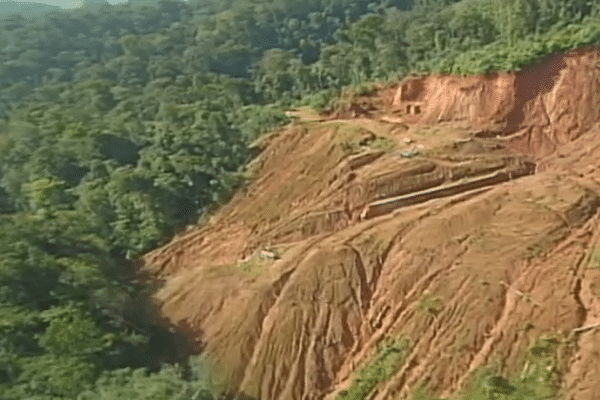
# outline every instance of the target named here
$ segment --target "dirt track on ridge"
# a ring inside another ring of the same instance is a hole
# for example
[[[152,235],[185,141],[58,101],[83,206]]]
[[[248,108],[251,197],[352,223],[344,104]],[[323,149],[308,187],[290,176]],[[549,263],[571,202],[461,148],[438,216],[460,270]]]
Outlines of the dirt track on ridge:
[[[577,329],[600,323],[600,74],[598,49],[587,49],[549,57],[519,73],[472,77],[434,76],[410,79],[366,97],[358,98],[329,117],[301,119],[266,139],[263,152],[253,161],[254,179],[203,228],[184,234],[144,257],[145,269],[167,280],[156,299],[171,322],[191,326],[206,344],[203,353],[234,391],[261,400],[282,399],[299,400],[332,398],[351,383],[356,369],[374,357],[378,343],[387,338],[409,337],[413,345],[403,365],[373,391],[373,399],[406,399],[423,383],[437,395],[450,396],[463,388],[472,372],[494,363],[498,374],[514,376],[527,370],[527,353],[539,335],[552,335],[562,340],[559,354],[551,362],[562,385],[561,398],[583,400],[600,399],[600,329]],[[276,260],[259,256],[260,249],[271,249],[282,257]]]

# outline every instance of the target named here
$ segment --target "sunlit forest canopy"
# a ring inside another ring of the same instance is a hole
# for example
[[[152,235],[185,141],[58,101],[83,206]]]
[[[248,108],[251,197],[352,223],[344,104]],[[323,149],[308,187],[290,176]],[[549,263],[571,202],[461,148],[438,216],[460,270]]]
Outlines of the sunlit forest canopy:
[[[600,37],[600,0],[317,0],[295,1],[273,0],[176,0],[132,1],[114,6],[101,0],[85,0],[78,9],[48,11],[34,18],[12,11],[0,16],[0,399],[174,399],[207,398],[228,390],[210,387],[200,362],[185,349],[186,338],[176,329],[167,330],[146,299],[149,291],[135,278],[135,257],[169,240],[186,226],[200,224],[250,178],[247,168],[251,144],[258,136],[287,122],[285,110],[295,104],[308,104],[321,111],[331,105],[342,89],[354,89],[373,82],[396,82],[407,75],[435,72],[469,74],[518,69],[547,54],[565,49],[598,44]]]

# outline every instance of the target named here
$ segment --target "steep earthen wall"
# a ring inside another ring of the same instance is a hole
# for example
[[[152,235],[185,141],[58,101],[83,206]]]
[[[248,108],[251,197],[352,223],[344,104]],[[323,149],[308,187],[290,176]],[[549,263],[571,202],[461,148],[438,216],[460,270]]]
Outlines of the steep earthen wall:
[[[400,110],[417,100],[421,103],[420,114],[406,116],[405,123],[432,124],[447,121],[463,121],[478,129],[485,129],[498,124],[502,127],[497,132],[504,136],[512,135],[509,142],[513,148],[528,154],[545,155],[553,151],[557,146],[576,139],[600,120],[600,49],[594,48],[580,50],[549,56],[537,63],[517,73],[498,73],[486,75],[463,77],[435,75],[424,78],[411,78],[401,83],[395,96],[393,106]]]

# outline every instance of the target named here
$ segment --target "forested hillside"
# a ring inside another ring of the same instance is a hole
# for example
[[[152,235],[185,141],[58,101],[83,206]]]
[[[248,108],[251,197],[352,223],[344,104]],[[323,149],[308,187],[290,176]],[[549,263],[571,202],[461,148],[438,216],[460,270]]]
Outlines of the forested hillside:
[[[41,2],[25,2],[11,1],[5,0],[0,3],[0,17],[4,17],[8,16],[12,14],[20,14],[27,18],[37,18],[49,11],[58,9],[61,7],[48,5]]]
[[[165,242],[187,225],[201,224],[251,177],[245,167],[251,156],[250,145],[258,136],[287,122],[286,108],[303,102],[320,111],[331,107],[342,90],[367,91],[371,82],[394,82],[410,74],[445,72],[467,74],[518,69],[551,52],[600,43],[600,0],[375,0],[250,0],[133,1],[113,6],[101,1],[85,1],[81,9],[52,11],[32,21],[17,13],[0,18],[0,399],[205,399],[220,391],[205,383],[210,375],[190,353],[197,352],[183,333],[164,326],[146,299],[150,288],[134,273],[136,256]]]

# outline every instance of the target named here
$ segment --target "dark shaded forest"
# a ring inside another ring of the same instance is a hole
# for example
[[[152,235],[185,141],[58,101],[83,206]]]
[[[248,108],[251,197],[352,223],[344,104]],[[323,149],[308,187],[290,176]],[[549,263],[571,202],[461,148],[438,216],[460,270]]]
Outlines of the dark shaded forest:
[[[164,243],[187,225],[199,225],[250,178],[245,168],[250,158],[250,145],[258,136],[287,122],[284,110],[303,103],[321,111],[333,106],[343,91],[365,92],[372,83],[395,82],[408,75],[435,72],[469,74],[518,69],[547,54],[566,49],[596,44],[600,41],[600,1],[578,0],[305,0],[189,0],[133,1],[115,6],[102,1],[85,1],[80,9],[50,11],[35,19],[16,13],[0,17],[0,399],[210,399],[228,390],[211,386],[208,362],[190,354],[198,351],[180,328],[164,325],[147,299],[152,290],[136,273],[134,261],[138,255]]]

